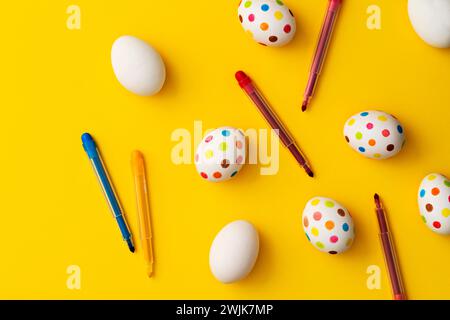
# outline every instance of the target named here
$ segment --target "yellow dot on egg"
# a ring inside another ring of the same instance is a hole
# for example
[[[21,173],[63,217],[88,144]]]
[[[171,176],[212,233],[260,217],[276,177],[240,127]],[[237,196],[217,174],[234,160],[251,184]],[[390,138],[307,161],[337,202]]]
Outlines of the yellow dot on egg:
[[[378,120],[385,122],[383,121],[387,121],[387,120],[386,116],[382,115],[380,115],[379,117],[378,115]]]
[[[324,249],[324,244],[321,242],[316,242],[316,246],[321,249]]]
[[[226,151],[227,149],[227,144],[226,142],[222,142],[221,144],[220,142],[219,149],[222,151]]]
[[[442,215],[446,218],[450,216],[450,209],[448,208],[444,208],[442,211]]]
[[[436,175],[431,174],[431,175],[428,176],[428,180],[430,180],[431,181],[436,179]]]
[[[213,156],[213,151],[211,150],[207,150],[205,153],[205,157],[208,159],[212,158]]]
[[[313,228],[312,227],[311,232],[314,236],[318,236],[319,234],[319,232],[317,228]]]
[[[279,11],[276,11],[274,15],[277,20],[281,20],[283,18],[283,14]]]
[[[315,199],[311,201],[311,205],[315,206],[319,204],[320,200],[319,199]]]
[[[380,158],[381,156],[381,154],[377,153],[376,153],[372,156],[375,158]]]
[[[349,238],[346,242],[346,245],[347,247],[351,245],[353,241],[353,238]]]
[[[355,119],[351,118],[353,119],[351,119],[348,121],[348,125],[351,126],[355,123]]]

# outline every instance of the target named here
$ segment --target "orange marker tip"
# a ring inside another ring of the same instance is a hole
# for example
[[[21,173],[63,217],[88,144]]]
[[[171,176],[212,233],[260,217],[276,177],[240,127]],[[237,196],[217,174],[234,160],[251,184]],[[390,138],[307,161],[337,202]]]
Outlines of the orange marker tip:
[[[144,169],[144,159],[143,155],[140,151],[136,150],[132,152],[131,158],[131,162],[133,169],[136,172],[142,172]]]
[[[135,159],[139,159],[143,158],[143,157],[142,153],[138,150],[134,150],[132,153],[132,158]]]
[[[147,274],[149,278],[151,278],[153,274],[153,267],[152,265],[148,265],[147,270]]]

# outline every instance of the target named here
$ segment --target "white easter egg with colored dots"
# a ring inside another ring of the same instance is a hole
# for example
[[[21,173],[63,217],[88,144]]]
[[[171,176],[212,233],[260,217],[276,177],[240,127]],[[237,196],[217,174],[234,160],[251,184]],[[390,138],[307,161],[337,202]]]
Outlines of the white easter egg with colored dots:
[[[257,42],[263,45],[279,47],[286,44],[291,41],[295,34],[296,30],[296,22],[291,10],[280,0],[242,0],[238,8],[238,17],[244,30]]]
[[[324,197],[314,197],[308,201],[303,211],[302,220],[303,227],[307,238],[314,247],[321,251],[333,254],[341,253],[350,248],[353,242],[355,235],[353,220],[348,210],[336,201],[332,199]]]
[[[198,146],[195,156],[195,164],[198,172],[203,179],[215,182],[227,180],[233,177],[239,172],[245,161],[246,155],[246,140],[242,131],[238,129],[230,127],[221,127],[207,134]]]
[[[387,159],[397,154],[402,148],[405,142],[404,129],[397,119],[393,116],[387,113],[380,111],[365,111],[354,115],[347,120],[344,127],[344,136],[346,141],[354,150],[368,158],[377,159]]]
[[[443,175],[437,173],[433,173],[426,176],[422,181],[419,188],[418,199],[419,210],[423,221],[431,230],[439,234],[450,235],[450,179],[449,179]]]

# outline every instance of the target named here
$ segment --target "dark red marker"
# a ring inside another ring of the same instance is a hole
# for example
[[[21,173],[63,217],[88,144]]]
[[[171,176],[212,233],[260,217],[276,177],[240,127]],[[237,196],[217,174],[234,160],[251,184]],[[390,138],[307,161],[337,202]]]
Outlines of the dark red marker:
[[[393,293],[393,300],[406,300],[406,295],[404,291],[401,275],[396,254],[388,223],[379,195],[375,193],[374,198],[376,209],[377,220],[378,220],[380,231],[380,237],[381,241],[386,264],[388,271]]]
[[[297,161],[304,169],[309,176],[313,177],[314,175],[309,166],[305,158],[296,144],[294,140],[287,130],[259,92],[253,85],[251,79],[242,71],[238,71],[235,75],[235,77],[241,87],[255,104],[269,124],[277,133],[284,146],[288,148]]]

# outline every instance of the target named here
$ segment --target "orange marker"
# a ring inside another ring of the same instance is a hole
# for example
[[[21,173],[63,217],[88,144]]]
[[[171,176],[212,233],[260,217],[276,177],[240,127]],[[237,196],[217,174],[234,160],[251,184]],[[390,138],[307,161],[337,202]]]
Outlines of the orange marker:
[[[145,260],[147,264],[147,273],[150,278],[153,272],[153,258],[152,237],[150,215],[149,200],[147,186],[145,165],[142,153],[138,151],[134,151],[132,154],[132,167],[134,178],[139,224],[140,236],[142,248]]]

